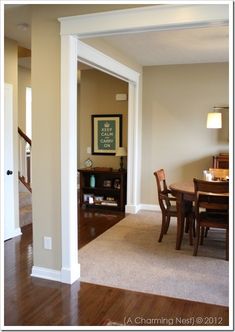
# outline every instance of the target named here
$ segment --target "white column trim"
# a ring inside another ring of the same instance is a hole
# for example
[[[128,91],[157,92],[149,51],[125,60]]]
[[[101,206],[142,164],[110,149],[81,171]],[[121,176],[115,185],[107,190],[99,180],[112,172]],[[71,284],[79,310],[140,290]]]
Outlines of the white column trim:
[[[78,263],[78,232],[77,199],[77,114],[77,39],[72,36],[61,36],[61,242],[62,258],[61,277],[61,281],[67,283],[71,284],[80,277],[80,266]]]

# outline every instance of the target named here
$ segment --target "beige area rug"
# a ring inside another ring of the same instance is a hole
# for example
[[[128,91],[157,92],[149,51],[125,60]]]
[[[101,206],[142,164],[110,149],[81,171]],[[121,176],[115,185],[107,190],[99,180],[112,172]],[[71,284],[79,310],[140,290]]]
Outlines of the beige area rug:
[[[221,231],[210,229],[204,245],[199,247],[198,257],[192,256],[193,247],[188,244],[188,235],[185,233],[181,251],[175,251],[176,221],[172,218],[168,234],[163,237],[163,243],[157,243],[160,231],[161,217],[160,212],[148,212],[142,211],[137,214],[128,216],[97,238],[79,250],[79,261],[81,265],[81,281],[124,289],[202,302],[228,306],[229,284],[229,269],[228,262],[223,259],[225,252],[225,234]]]

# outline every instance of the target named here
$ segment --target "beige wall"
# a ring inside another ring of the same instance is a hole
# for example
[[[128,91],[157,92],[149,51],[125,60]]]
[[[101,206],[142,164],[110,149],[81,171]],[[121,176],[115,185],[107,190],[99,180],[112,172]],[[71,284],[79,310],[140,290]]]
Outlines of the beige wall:
[[[18,50],[16,42],[5,37],[4,44],[4,83],[8,83],[13,85],[13,139],[14,145],[13,149],[14,157],[14,168],[13,173],[15,184],[14,192],[15,204],[15,217],[16,223],[15,227],[19,227],[19,206],[18,183],[18,133],[17,129],[18,125],[18,72]]]
[[[89,156],[93,162],[93,166],[104,166],[108,167],[119,168],[120,158],[113,156],[109,156],[91,155],[87,153],[87,147],[91,147],[91,114],[122,114],[123,118],[122,117],[123,122],[122,131],[123,146],[127,147],[127,123],[128,101],[116,101],[115,97],[117,93],[128,93],[128,84],[125,82],[100,71],[94,69],[90,70],[82,70],[81,74],[80,93],[80,102],[78,131],[79,133],[78,142],[80,154],[78,154],[79,160],[78,167],[84,167],[84,162]]]
[[[18,69],[18,124],[21,129],[25,132],[26,132],[26,87],[30,87],[31,85],[31,70],[19,66]]]
[[[229,92],[228,87],[228,63],[216,63],[214,64],[200,64],[145,67],[143,73],[143,125],[142,182],[142,195],[141,202],[147,204],[157,204],[155,180],[153,174],[154,170],[164,168],[168,179],[168,183],[191,179],[202,175],[202,170],[211,166],[213,155],[219,152],[228,151],[228,141],[220,141],[218,136],[219,130],[206,128],[206,117],[208,112],[216,105],[228,105]]]

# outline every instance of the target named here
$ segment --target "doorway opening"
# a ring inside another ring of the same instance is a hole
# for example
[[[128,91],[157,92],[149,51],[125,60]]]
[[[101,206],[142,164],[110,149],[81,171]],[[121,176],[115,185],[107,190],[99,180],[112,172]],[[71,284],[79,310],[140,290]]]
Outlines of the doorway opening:
[[[68,35],[62,35],[61,41],[61,126],[61,158],[61,203],[62,217],[61,221],[62,239],[62,259],[61,280],[67,283],[71,283],[80,277],[80,266],[78,262],[77,244],[78,236],[77,232],[78,228],[77,221],[77,123],[77,61],[88,65],[127,82],[128,86],[128,153],[127,161],[128,165],[127,178],[127,199],[126,212],[133,213],[137,213],[139,199],[140,187],[140,165],[139,158],[140,154],[141,138],[138,134],[141,125],[139,101],[140,81],[140,73],[135,71],[82,42],[75,37]]]

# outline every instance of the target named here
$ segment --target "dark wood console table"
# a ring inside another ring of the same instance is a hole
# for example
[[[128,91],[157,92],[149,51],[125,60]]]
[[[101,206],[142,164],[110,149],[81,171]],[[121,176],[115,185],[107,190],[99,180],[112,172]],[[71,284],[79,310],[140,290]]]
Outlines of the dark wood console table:
[[[126,170],[121,171],[104,168],[89,168],[79,169],[80,177],[80,206],[87,207],[103,209],[109,209],[123,211],[125,210],[126,200],[126,185],[127,175]],[[92,174],[96,180],[92,181],[96,183],[91,183],[91,178]]]

